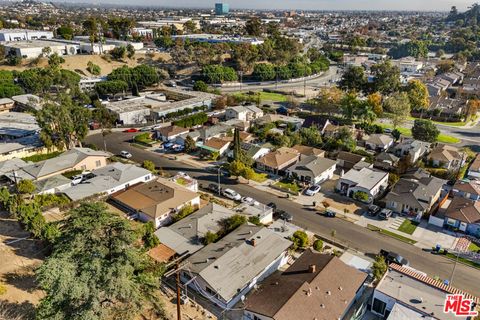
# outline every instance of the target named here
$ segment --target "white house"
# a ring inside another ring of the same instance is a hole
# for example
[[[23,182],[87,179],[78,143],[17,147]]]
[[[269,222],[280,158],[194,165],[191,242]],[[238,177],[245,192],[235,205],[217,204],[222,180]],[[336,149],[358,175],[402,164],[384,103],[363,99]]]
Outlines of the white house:
[[[333,176],[334,172],[336,168],[336,161],[331,159],[314,156],[308,156],[300,158],[302,159],[296,164],[288,168],[287,171],[288,175],[300,181],[310,184],[318,184],[325,181],[330,180]]]
[[[263,111],[259,108],[255,106],[251,105],[248,105],[244,106],[240,106],[230,107],[225,110],[225,114],[226,120],[235,119],[243,121],[250,121],[263,117]]]
[[[386,172],[378,171],[368,168],[363,168],[359,170],[352,169],[340,178],[337,184],[337,190],[342,194],[353,198],[357,192],[366,192],[369,198],[367,202],[372,202],[374,198],[387,188],[389,174]]]

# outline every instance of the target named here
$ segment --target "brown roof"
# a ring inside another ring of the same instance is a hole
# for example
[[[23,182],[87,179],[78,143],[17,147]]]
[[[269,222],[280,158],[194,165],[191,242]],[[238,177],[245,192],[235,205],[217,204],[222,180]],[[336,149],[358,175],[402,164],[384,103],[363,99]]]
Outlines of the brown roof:
[[[430,159],[432,159],[445,162],[449,162],[453,160],[461,160],[463,155],[463,153],[457,147],[449,145],[441,144],[440,144],[433,148],[429,156]]]
[[[279,169],[293,161],[299,158],[298,151],[294,149],[286,147],[283,147],[269,153],[262,157],[257,160],[257,162],[269,167]]]
[[[240,140],[243,141],[247,139],[250,139],[254,136],[250,133],[245,131],[241,131],[239,132]]]
[[[476,194],[480,194],[480,186],[476,181],[472,180],[467,182],[467,181],[458,180],[455,184],[453,188],[455,190],[463,191],[463,192],[467,193]]]
[[[231,142],[226,139],[218,138],[214,137],[212,138],[211,138],[204,143],[205,146],[218,150],[222,149],[224,146],[230,144]]]
[[[163,263],[168,261],[175,255],[175,251],[171,249],[167,246],[163,244],[160,244],[155,247],[149,250],[148,254],[150,257],[158,262]]]
[[[324,157],[325,155],[325,151],[320,149],[308,146],[300,145],[296,145],[292,147],[292,149],[297,150],[300,154],[310,156],[315,156]]]
[[[247,296],[246,305],[247,310],[278,320],[303,319],[312,319],[325,320],[338,319],[344,314],[345,310],[354,298],[357,291],[368,275],[344,264],[339,258],[329,255],[321,254],[308,250],[291,266],[285,272],[276,272],[259,285],[259,289]],[[315,265],[315,272],[309,272],[309,266]]]
[[[446,209],[445,216],[462,222],[471,223],[480,223],[480,202],[471,200],[470,199],[466,199],[462,197],[454,197],[451,202],[448,208]]]
[[[135,186],[119,194],[112,196],[113,199],[135,210],[140,211],[155,219],[156,218],[195,199],[199,195],[171,181],[159,177],[157,180]]]
[[[480,171],[480,154],[477,154],[477,155],[474,160],[471,164],[469,170],[474,171]]]
[[[159,128],[157,130],[162,136],[169,137],[177,135],[182,134],[189,132],[189,129],[173,125],[171,126],[170,126]]]

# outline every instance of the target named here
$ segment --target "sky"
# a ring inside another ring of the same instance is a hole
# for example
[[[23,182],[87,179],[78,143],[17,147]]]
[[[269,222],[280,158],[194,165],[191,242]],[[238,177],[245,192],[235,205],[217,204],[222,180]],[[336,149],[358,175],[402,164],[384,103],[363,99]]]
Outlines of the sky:
[[[392,10],[423,11],[449,11],[454,4],[460,11],[464,11],[470,5],[477,1],[473,0],[224,0],[233,9],[249,8],[256,9],[277,9],[316,10]],[[134,2],[137,5],[146,5],[176,7],[199,7],[206,8],[213,7],[216,1],[206,0],[138,0]],[[78,2],[109,3],[112,4],[123,4],[132,5],[132,0],[88,0],[84,1],[74,1]]]

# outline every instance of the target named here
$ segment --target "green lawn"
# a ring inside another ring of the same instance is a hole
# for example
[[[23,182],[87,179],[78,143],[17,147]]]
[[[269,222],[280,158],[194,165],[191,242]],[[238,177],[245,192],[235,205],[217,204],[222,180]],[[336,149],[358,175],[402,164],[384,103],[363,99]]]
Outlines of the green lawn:
[[[283,102],[287,101],[287,96],[282,94],[269,92],[262,92],[264,91],[260,92],[260,96],[261,100],[267,100],[277,102]]]
[[[480,264],[477,263],[461,257],[458,257],[458,261],[468,265],[475,268],[480,269]],[[451,253],[447,253],[445,256],[452,260],[457,260],[457,256],[455,254]]]
[[[469,251],[476,252],[480,252],[480,246],[479,246],[476,244],[472,242],[469,246],[468,249]]]
[[[462,127],[466,125],[468,123],[466,122],[460,122],[462,121],[456,122],[446,122],[436,121],[432,121],[433,123],[443,125],[455,127]],[[410,117],[412,116],[408,117],[408,120],[415,121],[413,120],[418,120],[421,118]]]
[[[381,233],[382,234],[389,236],[398,240],[409,244],[414,244],[418,242],[414,240],[407,237],[405,237],[394,232],[388,231],[390,230],[382,229],[380,228],[370,224],[368,224],[367,227],[369,230]]]
[[[267,180],[267,174],[263,173],[255,173],[251,179],[252,180],[256,182],[261,183]]]
[[[411,235],[415,230],[418,225],[418,223],[410,220],[408,219],[406,219],[400,226],[397,230]]]
[[[441,143],[447,143],[452,144],[461,142],[459,141],[461,140],[455,137],[440,133],[438,137],[437,141]],[[410,137],[412,136],[411,129],[400,127],[396,129],[404,136]],[[393,129],[393,125],[389,124],[386,124],[381,123],[377,124],[380,125],[383,129],[388,128]]]
[[[300,188],[296,183],[292,182],[291,183],[279,181],[273,185],[284,190],[289,190],[296,193],[300,192]]]

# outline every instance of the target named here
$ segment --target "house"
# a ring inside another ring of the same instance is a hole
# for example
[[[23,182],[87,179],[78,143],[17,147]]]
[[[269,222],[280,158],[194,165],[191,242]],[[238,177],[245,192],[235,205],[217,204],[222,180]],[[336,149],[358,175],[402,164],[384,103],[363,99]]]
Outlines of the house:
[[[39,111],[43,108],[44,102],[39,96],[31,94],[22,94],[24,95],[20,95],[12,96],[12,99],[15,103],[15,110],[23,112],[27,111]]]
[[[310,184],[318,184],[328,180],[332,179],[334,172],[336,168],[336,161],[326,158],[322,158],[315,156],[305,156],[301,157],[299,162],[287,169],[287,174],[291,177],[305,183]]]
[[[432,150],[428,156],[428,160],[430,164],[434,167],[439,167],[444,168],[450,170],[455,169],[464,165],[465,163],[466,157],[465,153],[455,146],[443,144],[437,144]]]
[[[269,123],[278,122],[279,122],[292,125],[295,130],[297,130],[301,128],[305,120],[300,118],[277,114],[267,114],[255,120],[254,122],[259,125],[264,125]]]
[[[189,129],[173,125],[170,126],[162,127],[155,130],[155,135],[156,139],[158,139],[164,142],[171,141],[175,140],[178,136],[189,133]]]
[[[252,203],[243,203],[236,207],[235,210],[236,213],[246,216],[248,218],[253,217],[257,217],[260,223],[264,225],[270,225],[273,221],[273,209],[266,205],[256,201]]]
[[[235,129],[235,128],[241,130],[239,131],[243,132],[247,131],[250,127],[250,122],[245,121],[241,120],[233,119],[229,119],[231,120],[224,121],[221,123],[230,126]]]
[[[480,180],[480,154],[477,154],[475,158],[470,165],[470,166],[467,173],[467,177],[470,179]]]
[[[394,186],[384,199],[387,208],[399,213],[405,213],[418,219],[420,219],[424,214],[428,214],[433,206],[440,198],[442,187],[445,183],[444,180],[431,176],[427,177],[422,177],[417,179],[413,178],[401,178]]]
[[[98,194],[104,194],[109,195],[126,189],[133,185],[144,182],[147,182],[153,179],[153,175],[149,170],[130,164],[125,164],[117,162],[98,169],[92,170],[91,175],[92,177],[76,185],[70,187],[61,191],[72,200],[75,201],[79,200]]]
[[[337,190],[343,195],[353,198],[357,192],[365,192],[368,196],[368,202],[372,202],[374,198],[381,194],[387,187],[389,174],[382,171],[378,171],[367,168],[364,168],[358,171],[354,169],[350,170],[340,178],[337,184]]]
[[[221,230],[221,221],[230,217],[236,214],[234,211],[214,203],[210,203],[205,206],[175,223],[167,227],[159,228],[155,233],[160,242],[172,250],[178,255],[180,255],[186,252],[192,254],[204,247],[204,238],[207,232],[216,233]]]
[[[189,190],[193,192],[198,192],[198,181],[190,176],[183,172],[179,172],[174,176],[170,179],[170,180]]]
[[[435,96],[430,99],[429,111],[428,109],[427,114],[432,115],[434,120],[453,121],[458,121],[462,120],[467,110],[467,104],[465,100],[461,99],[452,99],[447,96]]]
[[[332,122],[328,117],[320,115],[311,115],[306,117],[304,122],[303,123],[302,127],[306,128],[310,128],[312,127],[317,128],[322,135],[325,133],[325,129],[330,125],[337,125],[337,123]]]
[[[436,319],[440,320],[461,319],[469,319],[466,317],[455,317],[453,314],[444,312],[445,299],[447,294],[461,294],[467,299],[473,299],[477,305],[480,299],[471,295],[456,288],[446,285],[442,282],[429,277],[423,273],[409,267],[404,267],[392,263],[376,287],[372,296],[371,309],[372,313],[384,319]]]
[[[127,212],[133,214],[137,215],[139,220],[143,222],[153,221],[156,229],[172,222],[172,216],[178,212],[184,207],[188,205],[199,207],[200,202],[200,198],[198,194],[187,189],[181,186],[176,183],[162,178],[156,180],[134,186],[124,191],[111,196],[112,201]]]
[[[72,186],[72,180],[66,177],[61,174],[53,176],[48,178],[36,181],[33,182],[35,186],[35,194],[57,194],[62,192]]]
[[[479,181],[475,180],[457,180],[451,191],[451,192],[455,197],[459,196],[462,197],[476,201],[480,200],[480,186]]]
[[[351,169],[358,163],[365,160],[365,157],[361,155],[356,154],[344,151],[340,151],[337,156],[336,160],[337,162],[337,166],[343,169],[344,170],[349,170]]]
[[[194,290],[222,308],[222,309],[231,308],[261,281],[287,263],[288,259],[288,249],[292,243],[274,232],[264,227],[248,225],[242,225],[215,243],[209,244],[195,253],[186,260],[186,266],[181,273],[181,280]]]
[[[480,201],[475,201],[461,197],[455,197],[452,199],[448,199],[442,206],[436,215],[435,215],[437,219],[443,219],[443,226],[449,229],[458,230],[467,234],[475,236],[480,238]]]
[[[107,165],[107,161],[111,154],[103,151],[98,151],[87,148],[81,148],[77,147],[69,150],[56,157],[24,166],[20,170],[16,171],[17,178],[21,179],[40,180],[69,171],[81,170],[84,171],[89,171],[103,167]]]
[[[263,147],[256,145],[248,143],[241,143],[241,149],[245,152],[245,156],[253,160],[256,160],[264,156],[270,152],[271,150],[268,148]]]
[[[415,163],[419,160],[426,154],[430,151],[430,143],[417,140],[409,138],[403,138],[398,144],[394,146],[393,151],[396,156],[403,158],[408,155],[411,163]]]
[[[245,121],[250,121],[263,117],[264,113],[261,109],[253,105],[247,105],[243,106],[239,106],[231,107],[226,108],[225,112],[225,116],[226,120],[235,119]]]
[[[387,135],[383,134],[371,134],[365,142],[365,145],[366,149],[374,150],[379,152],[388,150],[393,144],[394,140],[392,136]]]
[[[203,141],[203,142],[207,141],[212,138],[220,138],[225,137],[232,133],[233,133],[233,127],[221,123],[211,126],[204,126],[201,128],[194,131],[198,131],[199,135],[199,140]]]
[[[10,174],[14,171],[16,171],[29,164],[23,160],[19,158],[15,158],[6,160],[0,162],[0,176],[4,176]]]
[[[258,319],[267,320],[316,319],[350,319],[347,315],[354,304],[364,291],[364,284],[367,278],[367,274],[350,267],[334,256],[317,253],[307,249],[285,272],[278,271],[262,281],[256,290],[247,295],[245,301],[244,320],[253,320]]]
[[[15,102],[12,99],[8,98],[0,98],[0,112],[7,112],[13,109],[14,105]]]
[[[300,155],[309,156],[325,157],[325,151],[317,148],[308,146],[300,145],[295,145],[291,148],[297,150]]]
[[[383,152],[382,152],[375,157],[375,161],[373,165],[376,168],[387,171],[395,171],[399,162],[400,158],[391,153]]]
[[[197,143],[197,147],[198,147],[208,153],[211,153],[218,152],[219,156],[221,156],[225,154],[228,150],[228,149],[232,142],[226,139],[219,138],[213,137],[208,140],[202,144],[203,143]]]
[[[285,147],[283,147],[271,152],[256,160],[256,164],[258,169],[266,172],[270,172],[275,174],[282,175],[284,174],[286,169],[296,163],[299,159],[299,155],[297,151],[293,149]]]

